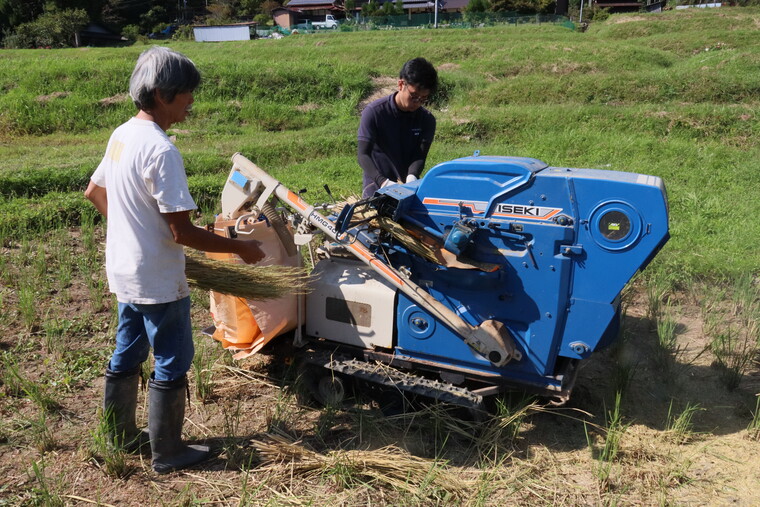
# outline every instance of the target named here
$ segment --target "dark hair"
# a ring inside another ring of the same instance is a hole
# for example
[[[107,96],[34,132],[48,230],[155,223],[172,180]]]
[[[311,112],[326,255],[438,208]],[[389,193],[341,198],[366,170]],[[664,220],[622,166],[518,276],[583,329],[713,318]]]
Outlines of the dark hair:
[[[200,83],[201,77],[199,72],[192,61],[185,56],[166,47],[155,46],[140,54],[130,80],[130,95],[137,108],[143,110],[149,110],[155,106],[154,91],[158,91],[163,99],[170,103],[174,100],[177,94],[194,91]]]
[[[429,90],[431,92],[435,92],[438,85],[438,75],[436,70],[430,62],[423,58],[419,57],[408,61],[404,64],[400,72],[400,78],[409,84]]]

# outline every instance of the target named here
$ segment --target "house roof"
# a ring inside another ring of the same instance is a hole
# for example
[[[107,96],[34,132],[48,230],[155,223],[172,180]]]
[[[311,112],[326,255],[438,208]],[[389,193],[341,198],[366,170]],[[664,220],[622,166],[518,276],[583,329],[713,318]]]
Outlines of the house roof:
[[[338,7],[336,0],[290,0],[286,6],[286,7],[291,9],[296,8],[333,8]]]
[[[441,0],[442,8],[447,9],[463,9],[469,4],[470,0]]]
[[[639,7],[642,5],[637,1],[618,1],[612,0],[608,1],[604,0],[596,0],[596,4],[606,7]]]
[[[344,9],[333,4],[328,4],[322,3],[324,4],[320,4],[312,6],[303,6],[298,8],[296,12],[312,11],[317,10],[344,11]]]
[[[407,9],[412,8],[434,8],[435,5],[433,1],[425,0],[409,0],[403,2],[403,7]]]
[[[120,37],[119,35],[112,31],[106,28],[101,25],[91,22],[85,27],[80,31],[85,31],[94,34],[116,35]]]
[[[91,22],[86,27],[79,31],[79,35],[82,37],[83,41],[89,44],[96,43],[117,42],[126,41],[127,39],[119,34],[113,32],[101,25]]]
[[[337,3],[337,0],[291,0],[284,8],[296,12],[301,12],[315,10],[321,10],[342,11],[343,7]]]
[[[406,9],[435,9],[435,0],[405,0],[402,5]],[[438,3],[439,9],[462,9],[469,4],[469,0],[439,0]],[[385,0],[386,4],[388,2],[395,3],[395,0]]]
[[[221,25],[191,25],[195,28],[221,28],[230,27],[249,26],[258,25],[258,22],[242,22],[238,23],[234,23]]]
[[[304,11],[321,9],[334,10],[342,10],[341,6],[338,5],[337,0],[290,0],[286,6],[279,8],[299,12]],[[434,9],[435,5],[435,0],[405,0],[402,5],[406,9]],[[439,0],[439,9],[461,9],[468,5],[470,0]],[[396,3],[395,0],[385,0],[380,3],[390,2]]]

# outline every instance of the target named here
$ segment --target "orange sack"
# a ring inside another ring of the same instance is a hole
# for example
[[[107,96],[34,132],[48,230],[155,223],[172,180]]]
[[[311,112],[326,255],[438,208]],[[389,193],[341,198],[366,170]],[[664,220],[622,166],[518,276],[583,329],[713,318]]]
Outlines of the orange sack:
[[[277,336],[293,329],[297,326],[297,296],[292,294],[276,300],[260,302],[210,291],[210,310],[216,330],[212,336],[226,348],[236,352],[233,358],[241,359],[256,353],[267,343]],[[239,228],[238,239],[256,239],[262,243],[261,247],[266,256],[257,266],[278,265],[297,267],[299,263],[299,255],[288,256],[274,229],[265,220],[260,221],[247,221]],[[232,237],[236,220],[224,220],[217,217],[214,227],[214,233],[227,237]],[[209,258],[231,262],[243,263],[237,255],[225,253],[206,253]]]

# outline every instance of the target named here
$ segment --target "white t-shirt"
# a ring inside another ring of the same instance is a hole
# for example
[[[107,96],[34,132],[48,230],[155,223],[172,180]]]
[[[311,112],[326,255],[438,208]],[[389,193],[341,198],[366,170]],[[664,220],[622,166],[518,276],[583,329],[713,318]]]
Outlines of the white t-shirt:
[[[159,126],[151,121],[132,118],[114,131],[109,141],[105,156],[91,178],[96,185],[106,188],[108,204],[106,252],[106,268],[110,291],[116,294],[118,301],[124,303],[151,304],[172,302],[190,295],[185,273],[185,263],[183,247],[175,242],[168,224],[160,214],[197,209],[188,189],[187,178],[180,153]]]

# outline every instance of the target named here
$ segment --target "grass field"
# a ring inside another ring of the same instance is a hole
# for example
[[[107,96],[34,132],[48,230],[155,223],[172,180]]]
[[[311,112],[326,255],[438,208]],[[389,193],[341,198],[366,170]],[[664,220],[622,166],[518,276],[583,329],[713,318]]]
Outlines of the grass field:
[[[427,166],[473,153],[530,156],[556,166],[601,168],[662,176],[669,192],[671,241],[626,294],[628,312],[622,337],[613,349],[592,358],[581,373],[570,407],[547,409],[529,400],[507,399],[492,418],[476,426],[441,407],[385,419],[369,406],[345,410],[304,408],[281,382],[294,376],[269,353],[239,363],[199,333],[192,377],[196,392],[185,429],[189,437],[210,439],[225,451],[209,467],[159,478],[144,470],[150,463],[104,450],[97,432],[103,368],[111,351],[116,312],[103,273],[103,226],[81,194],[114,128],[135,113],[125,91],[135,59],[143,48],[0,51],[0,505],[169,504],[281,505],[434,504],[753,504],[760,475],[760,428],[758,342],[760,338],[760,222],[754,219],[760,192],[760,9],[725,8],[614,16],[582,33],[553,25],[313,34],[237,43],[169,43],[195,61],[203,75],[191,118],[171,131],[185,159],[192,193],[204,212],[199,222],[212,220],[233,152],[241,152],[293,189],[306,188],[308,201],[324,201],[326,182],[336,195],[359,194],[361,174],[355,159],[359,104],[394,80],[403,61],[423,55],[437,65],[443,85],[431,106],[439,126]],[[194,291],[194,326],[208,325],[208,296]]]

